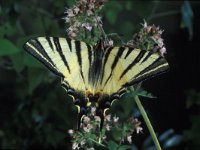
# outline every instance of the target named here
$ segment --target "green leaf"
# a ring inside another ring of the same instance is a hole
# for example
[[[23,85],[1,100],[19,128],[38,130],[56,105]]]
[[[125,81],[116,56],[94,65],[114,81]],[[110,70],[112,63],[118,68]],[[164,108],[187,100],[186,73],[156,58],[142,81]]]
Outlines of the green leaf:
[[[6,34],[8,36],[12,35],[16,33],[16,28],[12,26],[11,25],[8,21],[7,23],[6,23],[1,26],[0,27],[0,38],[3,38]]]
[[[67,2],[68,6],[72,7],[75,3],[75,1],[73,0],[67,0]]]
[[[131,146],[127,145],[122,145],[118,147],[117,150],[127,150],[133,148]]]
[[[131,96],[135,96],[136,95],[149,98],[157,98],[150,93],[145,90],[141,87],[137,87],[136,89],[133,88],[129,89],[131,92]]]
[[[104,11],[105,9],[106,11],[105,15],[106,13],[106,18],[107,18],[110,24],[114,24],[116,21],[118,17],[119,12],[123,9],[122,5],[119,4],[121,3],[114,1],[108,1],[110,2],[106,4],[108,5],[105,5]]]
[[[20,52],[20,54],[17,54],[10,56],[10,58],[12,62],[13,67],[17,73],[21,72],[23,70],[24,66],[23,61],[20,60],[23,60],[23,56]]]
[[[189,34],[189,39],[191,40],[193,36],[193,12],[189,1],[184,1],[184,2],[181,8],[182,16],[182,20],[181,27],[185,27],[188,28]]]
[[[117,19],[117,14],[114,12],[110,10],[111,11],[108,10],[106,14],[106,16],[110,24],[115,24],[115,23]]]
[[[132,4],[130,3],[132,11],[136,13],[138,16],[139,14],[139,17],[143,18],[147,18],[150,14],[152,10],[153,6],[154,6],[156,1],[140,1],[136,0],[138,1],[132,1]]]
[[[118,148],[118,144],[113,141],[109,141],[108,144],[108,149],[110,150],[114,150]]]
[[[20,51],[13,43],[6,39],[0,39],[0,56],[12,55],[18,53]]]
[[[22,49],[23,50],[24,50],[23,47],[23,46],[30,38],[35,37],[37,36],[35,35],[32,35],[28,36],[24,36],[17,39],[16,44],[16,45]],[[23,51],[23,52],[24,52],[25,51]]]
[[[129,40],[132,36],[133,35],[134,27],[133,23],[132,23],[129,21],[124,21],[120,27],[120,32],[124,34],[124,36],[125,34],[127,38],[125,38],[125,40]]]
[[[40,69],[32,69],[31,67],[28,71],[28,81],[29,85],[28,89],[28,93],[31,95],[35,88],[44,80],[45,76],[46,73],[42,70]]]
[[[41,63],[32,56],[29,54],[25,52],[24,51],[24,56],[23,61],[24,65],[29,66],[27,67],[38,68],[44,68]]]

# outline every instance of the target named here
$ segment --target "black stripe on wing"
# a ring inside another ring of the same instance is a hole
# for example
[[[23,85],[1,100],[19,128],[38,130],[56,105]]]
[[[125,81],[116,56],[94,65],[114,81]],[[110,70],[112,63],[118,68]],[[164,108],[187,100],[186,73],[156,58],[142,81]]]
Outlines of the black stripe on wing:
[[[37,49],[40,53],[41,54],[51,63],[54,65],[56,65],[54,63],[49,56],[42,45],[38,40],[37,37],[36,39],[30,40],[29,43],[30,44]]]
[[[123,72],[120,77],[120,79],[124,77],[123,76],[137,64],[143,57],[146,52],[147,51],[141,50],[137,56],[133,61],[130,65],[129,63],[129,65]]]
[[[50,39],[50,37],[46,37],[46,39],[52,51],[53,51],[53,45]]]
[[[137,78],[137,77],[142,75],[151,70],[161,65],[166,63],[166,60],[162,57],[158,57],[154,62],[147,67],[145,68],[136,75],[135,78]]]
[[[123,58],[126,59],[129,55],[134,49],[134,48],[129,47],[125,57]]]
[[[80,68],[80,70],[81,76],[84,82],[85,82],[84,75],[83,77],[82,63],[81,50],[81,45],[80,41],[74,41],[75,45],[76,53],[78,61]]]
[[[141,76],[135,79],[130,82],[123,85],[123,87],[131,86],[132,85],[136,84],[140,82],[148,79],[161,74],[167,72],[169,70],[169,66],[165,65],[167,66],[164,66],[160,68],[157,70],[155,70],[147,74]]]
[[[111,67],[111,72],[105,83],[105,86],[109,80],[110,79],[115,68],[119,60],[119,59],[122,55],[125,49],[125,47],[119,47],[116,55]]]
[[[92,80],[92,54],[93,56],[92,50],[90,46],[91,45],[86,44],[88,51],[88,57],[89,63],[88,76],[88,81],[91,82]]]
[[[58,37],[54,37],[53,40],[56,47],[56,49],[60,56],[62,60],[67,68],[70,74],[71,71],[67,61],[64,55],[60,45],[59,38]]]
[[[72,48],[71,39],[67,38],[66,38],[66,40],[70,50],[70,52],[72,52]]]
[[[108,58],[113,48],[114,47],[110,47],[106,49],[104,58],[103,63],[103,68],[102,66],[103,71],[102,69],[101,80],[101,84],[103,81],[105,70],[105,66],[108,60]]]
[[[57,75],[61,77],[64,77],[62,73],[58,71],[54,64],[44,49],[39,41],[35,38],[36,39],[32,39],[25,43],[24,46],[23,46],[26,51],[34,57],[41,62],[50,70]],[[39,54],[34,50],[36,49],[40,54]]]

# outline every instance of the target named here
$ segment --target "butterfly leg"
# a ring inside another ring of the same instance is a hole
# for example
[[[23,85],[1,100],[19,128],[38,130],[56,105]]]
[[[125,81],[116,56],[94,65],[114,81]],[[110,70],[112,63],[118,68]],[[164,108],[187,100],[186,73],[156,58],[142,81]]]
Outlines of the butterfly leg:
[[[81,102],[81,100],[77,98],[74,102],[75,105],[78,109],[78,116],[77,120],[78,118],[77,125],[77,130],[80,130],[80,127],[83,116],[87,114],[87,105],[86,107],[85,102],[84,104],[82,100]]]
[[[96,114],[96,115],[100,117],[100,131],[101,133],[104,123],[104,113],[103,109],[97,109]]]
[[[80,131],[81,122],[84,115],[84,113],[83,112],[79,112],[77,118],[78,116],[77,121],[77,130]]]

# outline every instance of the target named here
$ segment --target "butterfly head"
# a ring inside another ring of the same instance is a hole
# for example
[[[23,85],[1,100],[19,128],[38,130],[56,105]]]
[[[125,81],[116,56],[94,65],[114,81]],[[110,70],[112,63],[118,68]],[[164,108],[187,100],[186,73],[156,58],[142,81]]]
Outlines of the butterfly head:
[[[100,92],[93,93],[88,91],[86,93],[86,97],[88,101],[87,107],[88,106],[92,105],[91,104],[96,106],[94,107],[98,107],[98,104],[102,97],[102,93]]]

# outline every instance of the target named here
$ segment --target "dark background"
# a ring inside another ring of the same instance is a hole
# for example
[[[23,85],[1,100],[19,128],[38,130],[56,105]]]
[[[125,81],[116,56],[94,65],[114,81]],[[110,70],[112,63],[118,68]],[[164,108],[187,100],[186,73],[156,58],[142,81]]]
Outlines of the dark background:
[[[24,148],[24,149],[36,147],[49,148],[70,148],[70,140],[67,134],[67,130],[76,126],[76,109],[71,100],[60,86],[60,80],[51,73],[23,50],[22,46],[29,38],[37,36],[66,36],[66,32],[67,26],[62,18],[65,7],[69,7],[74,4],[74,0],[63,0],[57,1],[53,0],[45,1],[32,0],[28,1],[22,0],[1,0],[0,3],[0,121],[0,146],[2,149],[15,148]],[[111,0],[106,3],[101,13],[106,33],[118,33],[125,42],[132,37],[133,33],[138,32],[144,19],[150,24],[154,24],[160,26],[164,31],[163,36],[167,51],[166,57],[170,66],[170,72],[144,82],[143,88],[157,97],[157,99],[141,98],[151,120],[155,130],[161,139],[161,143],[164,149],[198,150],[200,146],[200,117],[199,113],[200,99],[199,79],[200,73],[200,50],[199,46],[200,38],[200,2],[194,1],[118,1]],[[111,111],[123,117],[130,116],[131,112],[142,120],[134,104],[133,97],[116,102]],[[147,141],[149,134],[143,122],[144,134],[140,135],[134,137],[134,143],[138,149],[151,149],[151,144],[145,148],[145,141]],[[164,134],[164,141],[160,136]]]

